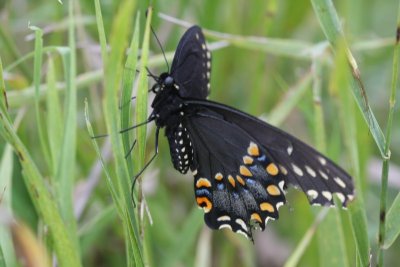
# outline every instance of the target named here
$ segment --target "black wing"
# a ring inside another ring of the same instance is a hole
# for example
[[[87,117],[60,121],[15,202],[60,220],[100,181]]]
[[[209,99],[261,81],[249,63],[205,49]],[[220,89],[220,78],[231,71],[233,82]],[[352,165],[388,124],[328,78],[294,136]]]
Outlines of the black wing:
[[[220,206],[232,209],[242,206],[247,213],[247,221],[243,220],[248,227],[249,219],[249,210],[247,206],[247,196],[236,201],[235,205],[219,204],[212,193],[218,188],[212,179],[219,167],[212,168],[217,161],[223,166],[227,161],[230,168],[225,172],[224,179],[228,179],[226,174],[231,173],[241,167],[246,162],[239,162],[245,155],[243,151],[250,149],[250,145],[254,144],[258,149],[260,156],[247,158],[248,162],[253,161],[258,167],[254,169],[248,168],[259,185],[268,193],[265,182],[267,178],[273,176],[275,179],[273,184],[280,183],[280,190],[284,190],[287,184],[294,185],[307,194],[311,204],[328,205],[333,205],[333,194],[336,194],[344,206],[353,198],[354,190],[352,179],[346,172],[330,160],[312,148],[296,138],[254,117],[227,106],[210,101],[190,100],[185,103],[192,108],[202,110],[194,115],[190,127],[190,134],[194,138],[193,143],[195,154],[195,164],[193,168],[197,170],[195,182],[202,178],[211,179],[210,203],[213,208],[217,207],[214,213],[206,214],[206,220],[211,227],[220,226],[217,216],[222,216]],[[261,192],[255,192],[248,190],[251,196],[259,203],[268,202],[269,194],[265,197]],[[272,210],[276,211],[276,203],[269,201],[272,205]],[[221,209],[228,214],[232,214],[231,210]],[[277,218],[277,214],[270,214],[266,216]],[[225,144],[218,146],[218,141]],[[201,144],[196,140],[202,140]],[[278,201],[284,201],[284,197]],[[272,167],[267,167],[272,163]],[[236,230],[229,224],[232,229]],[[196,190],[200,189],[196,186]],[[227,194],[232,198],[231,194]]]
[[[227,121],[219,114],[208,109],[197,110],[195,114],[187,118],[185,125],[189,133],[193,148],[194,156],[191,169],[195,177],[194,183],[196,200],[197,204],[205,210],[205,221],[210,228],[215,229],[228,228],[235,232],[243,234],[247,237],[252,238],[252,230],[256,225],[264,230],[268,219],[278,219],[278,208],[285,203],[285,197],[283,192],[284,182],[284,176],[279,172],[278,167],[272,160],[271,155],[252,137],[237,125]]]
[[[207,47],[204,36],[199,26],[193,26],[187,30],[181,39],[176,50],[171,69],[170,75],[174,78],[175,82],[179,87],[179,93],[181,97],[188,98],[205,99],[209,93],[210,85],[211,61],[211,54]]]
[[[344,205],[353,198],[354,189],[352,180],[349,174],[326,157],[311,147],[291,135],[252,116],[227,106],[217,103],[209,101],[196,101],[188,101],[201,107],[206,107],[223,116],[223,119],[238,126],[263,146],[280,166],[281,172],[286,175],[285,181],[300,188],[309,195],[311,204],[320,204],[324,205],[333,203],[331,194],[336,193]]]

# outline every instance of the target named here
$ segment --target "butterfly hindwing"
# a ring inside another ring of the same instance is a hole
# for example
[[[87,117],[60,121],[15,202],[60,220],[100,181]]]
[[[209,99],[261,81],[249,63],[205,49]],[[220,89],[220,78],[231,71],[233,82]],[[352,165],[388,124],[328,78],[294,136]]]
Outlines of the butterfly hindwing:
[[[285,183],[299,188],[307,194],[311,204],[329,205],[333,205],[333,194],[336,194],[344,206],[353,198],[354,187],[350,176],[342,169],[330,160],[317,151],[296,138],[252,116],[227,106],[209,101],[191,101],[192,105],[199,104],[199,107],[207,108],[215,112],[220,115],[222,120],[238,126],[241,130],[245,132],[266,150],[274,162],[278,165],[280,173],[283,175]]]
[[[278,219],[278,207],[286,202],[282,188],[284,183],[283,178],[278,172],[277,165],[272,162],[270,157],[264,149],[250,136],[236,125],[228,122],[215,112],[204,109],[189,118],[186,126],[190,135],[194,151],[194,159],[191,168],[195,178],[194,185],[197,204],[205,210],[205,221],[210,228],[215,229],[228,228],[235,232],[243,234],[248,237],[252,238],[252,230],[256,225],[264,230],[267,219]]]
[[[171,74],[179,88],[179,95],[184,98],[188,98],[205,99],[209,93],[210,87],[211,59],[211,54],[207,47],[204,36],[201,30],[198,26],[193,26],[187,30],[181,39],[176,50],[171,69]]]

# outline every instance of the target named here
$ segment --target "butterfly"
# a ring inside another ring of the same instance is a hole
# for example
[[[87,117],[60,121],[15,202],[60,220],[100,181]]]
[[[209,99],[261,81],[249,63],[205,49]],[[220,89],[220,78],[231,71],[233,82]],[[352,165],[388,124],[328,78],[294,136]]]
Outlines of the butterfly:
[[[311,147],[289,134],[253,116],[231,107],[206,99],[210,90],[211,55],[200,27],[192,26],[184,34],[177,47],[170,70],[154,77],[157,83],[151,89],[156,95],[151,105],[153,109],[148,121],[156,121],[156,140],[158,140],[159,130],[164,127],[169,144],[171,157],[174,168],[184,175],[190,170],[194,177],[194,191],[196,204],[204,210],[204,220],[211,229],[228,228],[251,239],[253,229],[260,229],[264,230],[269,219],[279,219],[278,207],[286,203],[285,192],[288,186],[293,186],[303,191],[307,196],[311,204],[324,205],[333,205],[334,193],[345,207],[353,198],[354,188],[351,176],[329,159]]]

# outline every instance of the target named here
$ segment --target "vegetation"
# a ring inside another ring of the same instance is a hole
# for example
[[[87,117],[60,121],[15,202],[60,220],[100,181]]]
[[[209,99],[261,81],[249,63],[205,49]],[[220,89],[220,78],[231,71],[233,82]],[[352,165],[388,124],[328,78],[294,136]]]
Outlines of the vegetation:
[[[400,127],[396,102],[398,67],[400,12],[399,3],[393,0],[381,1],[366,0],[254,1],[158,1],[151,4],[146,1],[58,1],[54,0],[22,1],[0,1],[0,204],[0,266],[22,266],[21,259],[29,266],[91,266],[365,266],[393,266],[398,264],[400,221],[400,168]],[[170,63],[179,39],[188,25],[201,25],[213,52],[210,99],[236,107],[282,128],[319,149],[352,174],[356,188],[356,198],[347,209],[310,207],[302,191],[288,190],[288,204],[280,209],[280,220],[269,223],[265,232],[256,232],[255,244],[229,231],[210,231],[203,221],[203,212],[196,207],[193,195],[193,177],[182,175],[172,168],[167,141],[160,134],[159,155],[136,182],[133,204],[131,198],[132,178],[154,154],[154,124],[121,134],[120,130],[144,121],[153,95],[147,91],[153,80],[147,76],[147,66],[153,74],[168,69],[160,47],[150,29],[152,25]],[[128,153],[135,139],[137,143],[132,152]],[[91,139],[105,133],[108,137]]]

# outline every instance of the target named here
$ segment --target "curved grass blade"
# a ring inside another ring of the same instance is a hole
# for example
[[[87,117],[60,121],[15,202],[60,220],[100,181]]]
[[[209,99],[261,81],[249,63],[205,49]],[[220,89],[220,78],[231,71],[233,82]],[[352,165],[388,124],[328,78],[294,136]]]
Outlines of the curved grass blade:
[[[107,46],[104,31],[100,6],[100,2],[95,0],[96,12],[96,17],[102,50],[104,65],[104,78],[105,88],[104,111],[108,132],[111,139],[111,143],[115,158],[116,170],[116,175],[112,181],[122,204],[122,209],[119,215],[123,221],[125,227],[127,259],[128,266],[143,266],[142,246],[140,240],[137,228],[137,218],[133,209],[130,194],[130,182],[129,175],[126,163],[124,149],[119,129],[120,119],[120,112],[118,108],[118,91],[122,75],[122,63],[125,52],[129,29],[136,5],[136,1],[127,1],[121,3],[115,17],[110,38],[111,53],[108,55],[106,50]]]
[[[364,119],[368,126],[377,146],[380,151],[382,156],[386,157],[384,150],[385,138],[381,129],[369,105],[363,84],[361,80],[360,73],[356,62],[346,42],[344,42],[345,50],[346,48],[347,59],[351,67],[352,79],[350,80],[351,90],[358,106],[363,115]],[[344,40],[344,36],[338,16],[331,0],[311,0],[315,13],[320,23],[322,29],[325,35],[332,47],[335,47],[338,40],[340,38]]]
[[[139,46],[139,41],[140,17],[138,12],[136,19],[134,32],[128,52],[128,56],[126,61],[122,79],[122,96],[120,101],[121,113],[121,129],[126,129],[132,125],[131,118],[132,109],[131,106],[131,99],[133,84],[136,77],[136,70],[138,54]],[[127,132],[122,134],[123,141],[125,154],[126,156],[129,152],[132,144],[131,132]],[[128,159],[128,165],[129,173],[133,173],[133,166]]]
[[[12,212],[12,176],[14,169],[14,158],[12,152],[12,148],[10,145],[6,145],[3,151],[0,164],[0,206],[8,211]],[[7,226],[5,226],[3,221],[0,221],[0,248],[3,252],[3,258],[4,266],[17,266],[17,261],[13,245],[12,238],[11,234]],[[0,254],[0,267],[1,265],[1,256]]]
[[[239,47],[262,51],[275,55],[291,57],[291,58],[310,59],[312,58],[312,45],[303,41],[295,40],[262,37],[248,36],[242,36],[224,33],[203,29],[203,32],[208,36],[216,39],[228,41],[230,43]],[[163,19],[188,28],[193,25],[187,22],[170,16],[162,13],[158,13],[159,17]]]
[[[346,149],[346,153],[349,155],[349,159],[351,171],[350,173],[354,179],[355,195],[356,193],[355,199],[348,207],[351,222],[357,250],[358,257],[361,262],[361,266],[369,266],[370,262],[370,246],[367,229],[367,225],[366,212],[364,206],[363,189],[362,191],[360,172],[358,151],[357,142],[353,141],[357,139],[357,132],[355,126],[356,124],[354,114],[355,114],[353,100],[349,92],[348,87],[351,86],[351,79],[352,79],[346,57],[346,46],[338,41],[338,51],[336,61],[336,71],[335,76],[336,83],[332,83],[332,90],[335,90],[335,95],[339,96],[338,107],[342,131],[344,138],[343,138]]]
[[[9,116],[6,110],[0,110],[0,133],[5,140],[12,146],[20,161],[23,171],[23,178],[34,205],[36,209],[43,221],[47,226],[52,237],[53,244],[59,265],[63,267],[72,266],[81,266],[79,254],[73,240],[71,238],[70,232],[68,231],[60,213],[59,214],[59,209],[47,188],[48,184],[45,184],[45,180],[34,163],[28,151],[16,133],[9,119]],[[4,80],[0,80],[0,84],[3,84]]]
[[[284,265],[284,267],[293,267],[298,266],[302,256],[305,252],[313,237],[318,227],[318,226],[328,213],[329,210],[327,208],[323,208],[318,214],[313,223],[304,235],[300,242],[298,244],[293,252],[287,260]]]

